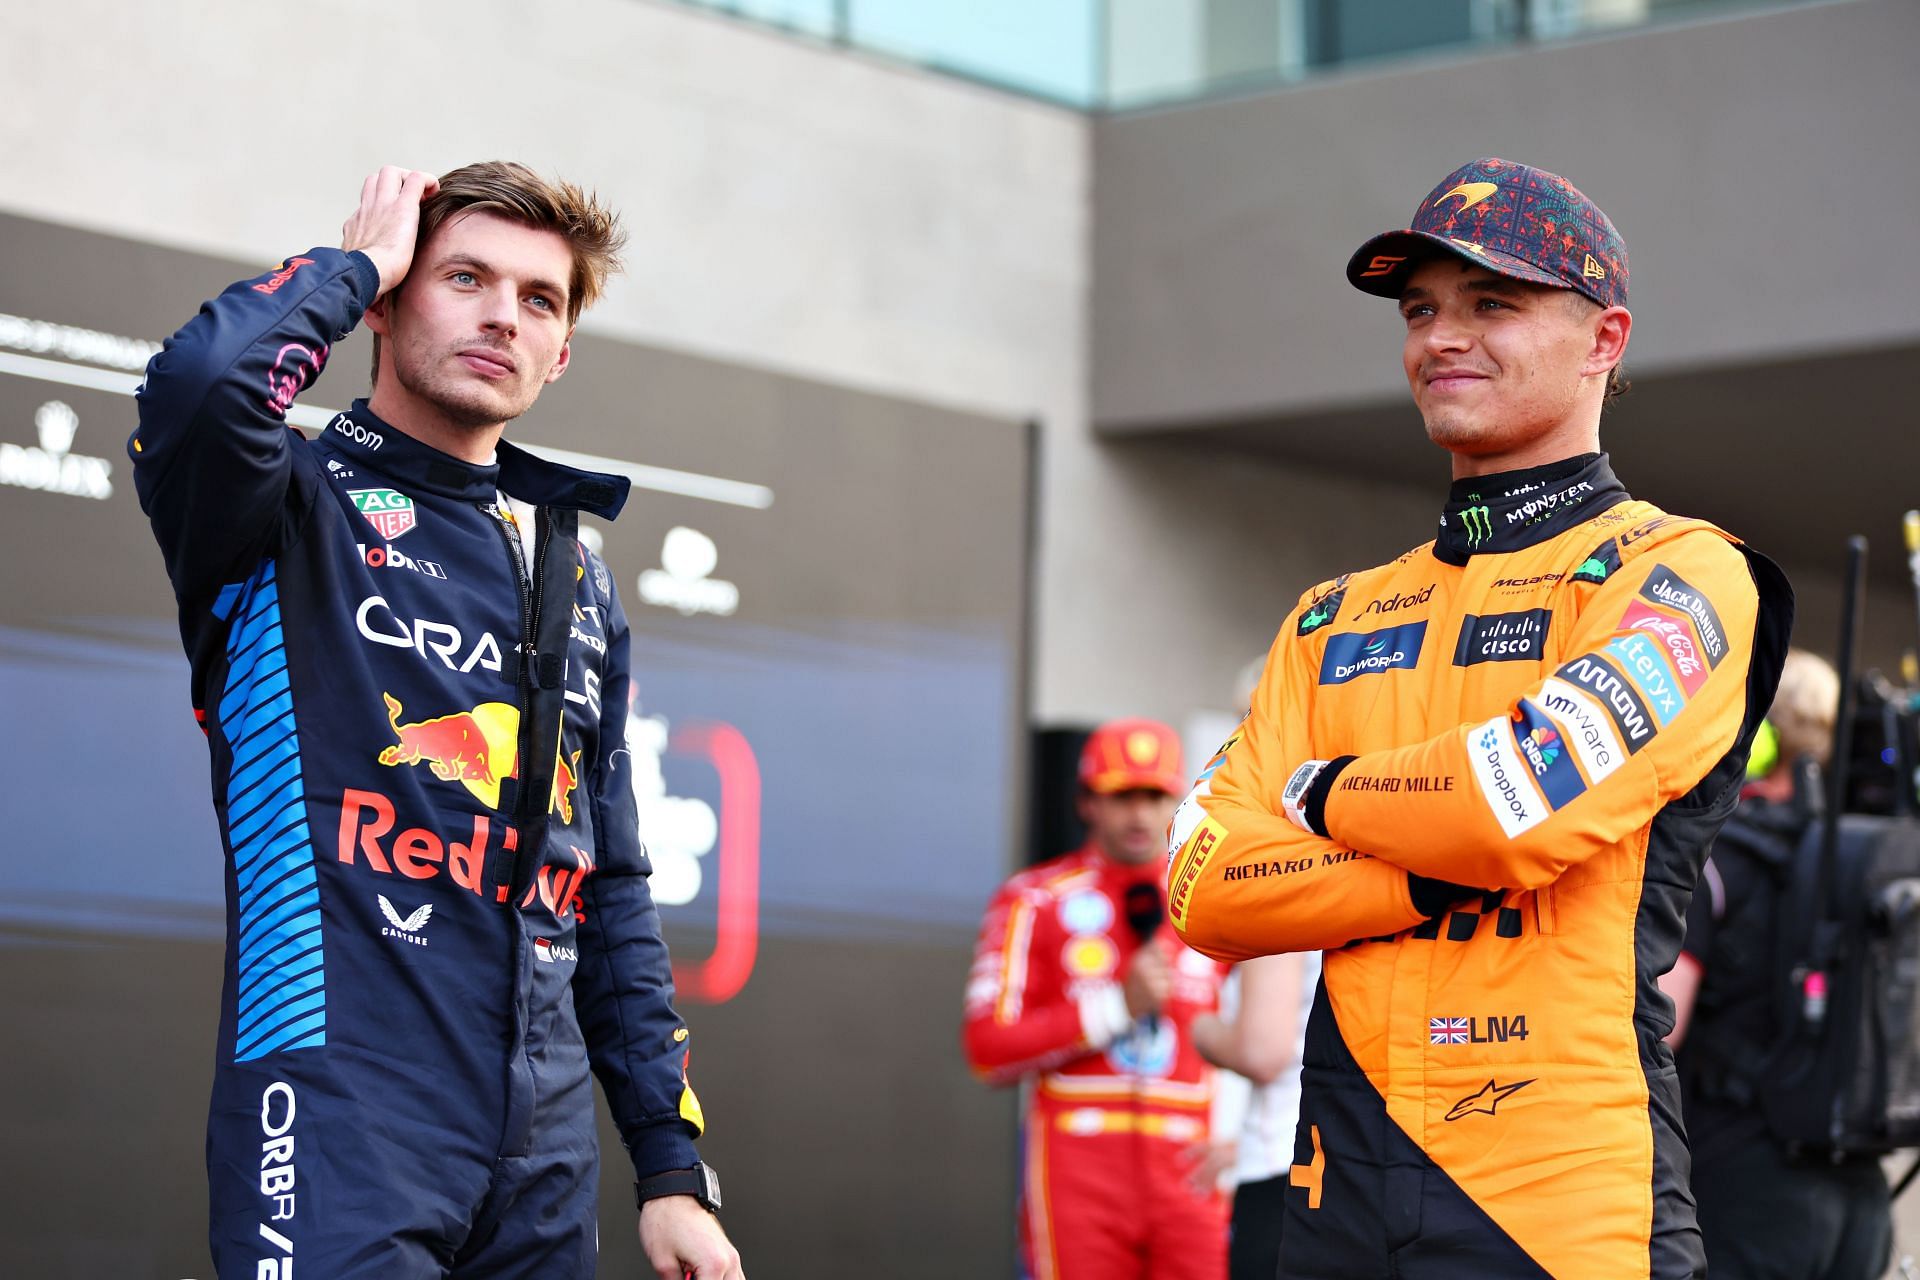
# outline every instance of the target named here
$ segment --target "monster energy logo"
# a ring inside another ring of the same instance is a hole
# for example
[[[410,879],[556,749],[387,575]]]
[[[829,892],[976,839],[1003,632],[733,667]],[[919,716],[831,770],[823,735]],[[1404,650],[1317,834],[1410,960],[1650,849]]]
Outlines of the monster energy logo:
[[[1461,523],[1468,546],[1477,548],[1489,539],[1492,534],[1489,508],[1483,504],[1464,509],[1460,514]]]

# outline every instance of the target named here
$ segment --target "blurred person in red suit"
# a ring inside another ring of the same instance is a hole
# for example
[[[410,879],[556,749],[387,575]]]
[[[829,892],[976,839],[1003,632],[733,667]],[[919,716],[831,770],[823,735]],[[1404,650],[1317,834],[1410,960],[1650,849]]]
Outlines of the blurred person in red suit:
[[[1185,947],[1163,923],[1164,836],[1179,797],[1188,786],[1178,738],[1168,726],[1150,720],[1128,719],[1102,724],[1089,738],[1080,757],[1078,810],[1089,832],[1083,848],[1013,875],[994,896],[982,924],[966,995],[964,1041],[970,1066],[990,1084],[1022,1084],[1026,1096],[1019,1231],[1025,1273],[1037,1280],[1225,1280],[1227,1205],[1204,1160],[1215,1074],[1192,1042],[1193,1019],[1215,1011],[1226,967]]]

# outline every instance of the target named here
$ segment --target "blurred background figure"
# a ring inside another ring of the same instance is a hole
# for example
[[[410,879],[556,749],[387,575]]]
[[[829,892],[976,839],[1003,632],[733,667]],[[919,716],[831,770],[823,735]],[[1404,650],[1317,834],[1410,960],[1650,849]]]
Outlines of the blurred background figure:
[[[1219,1014],[1196,1018],[1193,1038],[1203,1057],[1223,1070],[1217,1085],[1210,1147],[1204,1172],[1221,1177],[1232,1193],[1229,1241],[1229,1280],[1272,1280],[1278,1271],[1280,1231],[1299,1109],[1300,1063],[1306,1023],[1320,971],[1319,953],[1294,953],[1256,958],[1233,967],[1222,989]],[[1237,675],[1232,702],[1244,717],[1265,666],[1264,653],[1246,664]]]
[[[1089,835],[1084,848],[1017,873],[994,896],[982,924],[966,994],[964,1044],[972,1069],[992,1084],[1022,1083],[1026,1093],[1019,1227],[1022,1259],[1032,1280],[1222,1280],[1226,1275],[1226,1205],[1203,1159],[1216,1074],[1195,1048],[1195,1022],[1216,1010],[1225,967],[1182,946],[1165,927],[1161,888],[1165,831],[1187,782],[1177,735],[1162,723],[1131,718],[1103,724],[1087,739],[1078,765],[1079,809]]]
[[[1234,967],[1222,991],[1220,1014],[1197,1017],[1192,1034],[1202,1056],[1225,1071],[1220,1079],[1214,1127],[1216,1149],[1230,1145],[1229,1181],[1232,1187],[1229,1248],[1229,1280],[1271,1280],[1278,1273],[1281,1224],[1299,1113],[1301,1055],[1304,1032],[1320,970],[1319,953],[1296,953],[1254,958]]]
[[[1773,734],[1757,741],[1739,809],[1718,835],[1691,902],[1682,953],[1661,986],[1675,1003],[1674,1044],[1682,1079],[1684,1114],[1693,1154],[1692,1182],[1711,1275],[1720,1280],[1765,1276],[1791,1280],[1869,1280],[1882,1274],[1889,1258],[1892,1229],[1888,1186],[1877,1157],[1863,1155],[1834,1160],[1821,1153],[1795,1159],[1771,1133],[1756,1088],[1780,1034],[1779,919],[1795,853],[1820,814],[1819,772],[1829,761],[1841,683],[1831,665],[1811,652],[1790,650],[1768,719]]]

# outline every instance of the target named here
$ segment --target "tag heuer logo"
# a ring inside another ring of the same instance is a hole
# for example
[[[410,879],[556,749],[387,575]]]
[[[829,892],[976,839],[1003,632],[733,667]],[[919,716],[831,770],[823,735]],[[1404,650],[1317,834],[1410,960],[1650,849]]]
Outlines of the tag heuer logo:
[[[380,488],[349,491],[356,508],[381,536],[388,541],[394,540],[416,527],[415,502],[409,497],[391,489]]]

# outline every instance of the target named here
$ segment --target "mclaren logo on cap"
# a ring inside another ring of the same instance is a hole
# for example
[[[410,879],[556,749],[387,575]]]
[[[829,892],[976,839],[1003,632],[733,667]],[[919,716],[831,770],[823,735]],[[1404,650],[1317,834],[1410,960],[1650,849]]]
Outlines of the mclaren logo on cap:
[[[1457,185],[1434,201],[1434,207],[1438,208],[1444,201],[1457,195],[1463,199],[1459,211],[1465,211],[1495,195],[1499,189],[1497,184],[1489,182],[1470,182]]]

